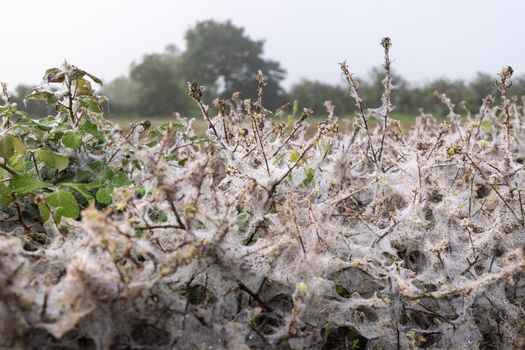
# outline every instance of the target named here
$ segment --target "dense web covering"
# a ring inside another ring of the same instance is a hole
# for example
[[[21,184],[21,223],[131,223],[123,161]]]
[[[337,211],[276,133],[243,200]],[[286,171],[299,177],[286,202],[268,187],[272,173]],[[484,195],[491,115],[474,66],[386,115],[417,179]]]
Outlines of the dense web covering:
[[[450,109],[449,121],[439,121],[423,112],[407,132],[389,117],[392,84],[388,56],[389,42],[382,41],[386,57],[385,93],[380,107],[367,111],[359,98],[359,88],[345,64],[341,64],[359,111],[348,132],[340,133],[333,105],[325,103],[328,115],[312,135],[308,120],[311,111],[305,109],[293,125],[275,120],[263,106],[264,77],[259,73],[258,101],[242,100],[235,94],[230,101],[216,101],[218,116],[209,116],[210,108],[202,102],[202,89],[193,83],[188,87],[209,125],[206,141],[193,137],[191,121],[182,120],[133,136],[126,146],[132,149],[140,166],[126,169],[135,184],[115,189],[113,204],[102,209],[86,208],[78,221],[67,218],[68,234],[59,233],[53,224],[46,224],[45,241],[36,249],[26,250],[23,230],[15,227],[0,234],[0,348],[194,349],[507,349],[525,347],[525,274],[523,193],[525,186],[524,106],[507,96],[511,72],[507,67],[499,76],[500,97],[486,97],[478,113],[461,118],[445,94],[438,96]],[[117,139],[122,135],[115,125],[94,117],[93,122]]]

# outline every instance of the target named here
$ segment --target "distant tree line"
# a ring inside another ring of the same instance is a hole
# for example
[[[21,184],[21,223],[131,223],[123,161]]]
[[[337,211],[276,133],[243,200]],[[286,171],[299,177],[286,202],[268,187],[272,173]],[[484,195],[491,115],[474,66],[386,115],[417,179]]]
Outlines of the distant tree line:
[[[210,20],[198,23],[185,33],[186,48],[183,52],[173,45],[167,46],[164,52],[145,55],[141,60],[131,65],[129,74],[115,79],[104,86],[102,93],[110,98],[105,107],[110,117],[141,116],[167,116],[175,112],[190,115],[198,112],[187,94],[187,81],[196,81],[207,89],[206,95],[210,100],[215,97],[228,98],[237,90],[245,98],[256,98],[257,83],[254,77],[259,69],[265,74],[268,86],[265,90],[264,102],[268,108],[273,109],[298,99],[300,106],[312,108],[316,114],[324,114],[323,102],[331,99],[339,115],[353,114],[355,107],[347,86],[343,84],[329,84],[307,79],[294,83],[287,92],[281,85],[286,73],[278,62],[264,58],[264,41],[252,39],[246,35],[243,28],[236,26],[229,21],[219,22]],[[493,74],[479,73],[470,81],[442,79],[437,79],[421,85],[413,85],[394,72],[394,90],[392,96],[392,103],[398,112],[409,115],[416,115],[421,107],[426,112],[438,115],[448,114],[445,108],[434,95],[434,91],[445,92],[459,108],[459,103],[473,112],[477,111],[482,99],[489,94],[498,95],[494,82],[497,77]],[[375,67],[366,79],[359,79],[361,95],[367,107],[378,107],[383,89],[381,82],[384,76],[381,68]],[[51,112],[43,104],[33,101],[23,105],[23,97],[33,89],[29,86],[18,85],[12,98],[32,115],[43,116]],[[525,75],[513,79],[512,93],[519,96],[525,95]]]
[[[466,112],[465,108],[474,114],[478,111],[483,98],[490,94],[497,98],[498,92],[495,83],[497,75],[478,72],[476,76],[469,81],[459,80],[451,80],[443,78],[433,80],[423,85],[413,85],[394,72],[394,84],[395,88],[392,93],[392,104],[397,112],[412,116],[419,114],[420,110],[439,116],[444,116],[448,114],[448,108],[439,101],[434,92],[446,93],[456,106],[460,114]],[[303,105],[313,108],[316,113],[322,113],[322,102],[329,99],[336,107],[339,115],[346,115],[355,113],[355,104],[349,95],[349,90],[345,84],[334,85],[306,79],[293,85],[288,93],[290,97],[297,100]],[[360,93],[365,105],[370,108],[379,107],[383,90],[382,81],[384,74],[380,68],[374,68],[367,79],[358,79],[360,84]],[[510,93],[516,96],[525,96],[525,75],[514,78]]]

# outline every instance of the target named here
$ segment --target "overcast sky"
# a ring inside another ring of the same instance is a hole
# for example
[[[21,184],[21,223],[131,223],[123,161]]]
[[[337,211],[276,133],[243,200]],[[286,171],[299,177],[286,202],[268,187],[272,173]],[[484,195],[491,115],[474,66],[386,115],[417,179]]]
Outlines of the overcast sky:
[[[323,0],[196,0],[174,1],[150,0],[95,0],[83,1],[61,0],[5,0],[0,4],[2,35],[0,54],[0,81],[7,81],[12,89],[19,83],[38,84],[45,68],[59,65],[64,59],[102,78],[106,81],[127,73],[131,62],[139,60],[144,53],[161,52],[167,44],[173,43],[180,48],[184,48],[184,32],[197,21],[209,19],[223,20],[230,19],[237,25],[244,27],[248,35],[254,39],[266,39],[265,56],[280,61],[287,72],[286,86],[304,77],[327,82],[340,82],[340,75],[337,63],[347,58],[353,72],[363,76],[374,66],[382,63],[382,50],[379,44],[382,37],[390,36],[393,42],[392,53],[394,68],[408,80],[418,83],[438,77],[471,79],[478,70],[496,74],[503,65],[511,65],[517,74],[525,74],[525,0],[485,0]]]

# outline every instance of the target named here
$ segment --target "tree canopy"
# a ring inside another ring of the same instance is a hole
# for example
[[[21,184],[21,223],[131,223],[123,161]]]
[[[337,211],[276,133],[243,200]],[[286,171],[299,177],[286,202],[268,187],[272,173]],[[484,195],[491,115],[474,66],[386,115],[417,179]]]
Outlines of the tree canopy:
[[[285,91],[280,85],[285,76],[285,72],[278,62],[263,58],[264,41],[252,39],[245,34],[243,28],[235,26],[229,21],[221,23],[209,20],[198,23],[186,33],[187,49],[182,55],[182,64],[184,73],[188,79],[204,85],[216,95],[226,98],[230,97],[233,92],[240,91],[243,97],[254,97],[258,86],[255,77],[258,70],[263,72],[269,87],[265,92],[265,100],[269,107],[276,108],[285,103]]]
[[[163,53],[157,54],[151,54],[144,56],[141,62],[132,64],[130,76],[133,81],[137,82],[140,93],[140,99],[142,103],[138,102],[137,111],[143,115],[161,115],[170,114],[176,111],[184,111],[188,110],[190,101],[186,96],[186,92],[185,83],[181,72],[180,53],[173,45],[169,45]]]

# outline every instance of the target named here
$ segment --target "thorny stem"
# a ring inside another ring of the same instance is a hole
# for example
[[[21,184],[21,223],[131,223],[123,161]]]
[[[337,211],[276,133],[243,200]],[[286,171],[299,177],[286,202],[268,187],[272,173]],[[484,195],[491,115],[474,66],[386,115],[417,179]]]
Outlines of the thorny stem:
[[[121,149],[122,145],[126,142],[130,143],[129,139],[131,136],[135,131],[137,127],[142,126],[144,129],[144,131],[149,129],[151,126],[151,122],[147,120],[144,121],[133,125],[132,125],[131,129],[125,137],[124,142],[122,142],[110,157],[106,163],[106,165],[110,163],[118,153]]]
[[[278,185],[282,183],[287,177],[295,168],[300,162],[304,157],[309,150],[313,147],[316,141],[313,141],[309,143],[309,144],[300,155],[299,157],[293,165],[288,169],[286,173],[273,184],[269,191],[269,195],[267,203],[270,200]]]
[[[378,243],[383,239],[391,232],[393,231],[393,229],[402,221],[395,221],[392,225],[387,228],[384,233],[377,238],[373,243],[372,246],[373,246],[377,243]]]
[[[506,127],[506,139],[505,158],[505,162],[506,174],[510,169],[510,131],[511,127],[510,120],[510,114],[509,109],[511,102],[508,96],[508,90],[512,85],[511,77],[513,73],[513,69],[509,66],[504,67],[499,75],[501,79],[497,82],[497,86],[500,92],[502,99],[502,108],[505,116],[505,120],[504,124]]]
[[[302,248],[303,254],[306,255],[306,251],[305,247],[301,234],[299,227],[297,223],[297,219],[294,213],[294,223],[296,230],[297,235]]]
[[[263,157],[268,175],[270,176],[270,171],[268,162],[267,158],[262,141],[259,131],[256,118],[252,115],[251,114],[252,122],[252,126],[255,140],[258,145],[263,156]]]
[[[418,174],[418,194],[421,195],[422,183],[422,179],[421,168],[420,159],[418,151],[416,151],[416,159]]]
[[[66,85],[68,89],[68,104],[67,108],[69,112],[70,118],[72,123],[75,124],[75,117],[73,107],[73,94],[71,89],[71,85],[72,83],[71,78],[68,77],[67,82],[66,80]]]
[[[166,229],[173,228],[180,229],[184,229],[184,226],[178,225],[150,225],[146,226],[142,226],[134,227],[136,229]]]
[[[12,197],[12,199],[16,209],[17,213],[17,218],[18,216],[17,222],[23,227],[25,231],[29,231],[31,229],[24,223],[21,210],[20,205],[18,202],[16,195],[13,192]]]
[[[465,141],[461,130],[461,126],[460,121],[457,114],[454,111],[454,105],[445,93],[440,93],[436,91],[435,90],[434,95],[439,98],[440,101],[449,109],[449,113],[448,117],[453,121],[458,131],[458,134],[462,143]]]
[[[190,95],[197,104],[203,116],[208,124],[208,128],[212,130],[222,148],[226,148],[221,139],[216,129],[209,116],[209,107],[205,105],[202,101],[203,92],[203,88],[196,83],[192,83],[188,82],[189,97]]]
[[[33,161],[36,173],[40,181],[42,180],[42,178],[40,174],[40,172],[38,168],[35,156],[33,152],[31,152],[31,156]]]
[[[275,310],[273,307],[261,299],[259,295],[251,290],[249,287],[244,284],[241,280],[237,279],[237,283],[240,289],[247,293],[255,300],[264,308],[268,311],[270,312],[274,312]]]
[[[426,159],[429,160],[429,159],[438,145],[443,135],[447,132],[448,132],[449,127],[447,126],[450,124],[443,123],[441,127],[438,134],[436,141],[433,147],[429,153]]]
[[[82,110],[80,115],[78,117],[74,125],[75,127],[79,127],[78,126],[83,118],[86,114],[86,111],[84,110]]]
[[[473,188],[474,181],[475,177],[475,174],[473,174],[471,179],[469,187],[470,189],[469,200],[469,204],[468,209],[469,217],[471,217],[472,204]]]
[[[17,175],[17,173],[8,166],[8,165],[4,163],[0,163],[0,168],[4,169],[6,171],[12,175]],[[4,161],[5,163],[5,160]]]
[[[275,126],[272,130],[262,137],[262,141],[265,141],[269,136],[273,134],[273,133],[278,127],[279,126]],[[254,150],[258,148],[258,144],[247,151],[246,154],[241,158],[244,159],[250,155]]]
[[[487,178],[483,172],[467,153],[465,153],[465,155],[469,160],[471,163],[477,170],[480,174],[480,175],[483,179],[495,192],[498,196],[503,202],[505,206],[509,209],[515,218],[520,222],[522,226],[525,226],[525,222],[519,219],[515,212],[510,206],[497,189]]]
[[[266,110],[263,105],[264,88],[267,84],[264,77],[263,73],[259,70],[256,76],[258,82],[257,95],[258,96],[256,104],[262,117],[263,117],[264,119]]]
[[[174,201],[170,199],[169,203],[173,213],[174,213],[176,219],[178,224],[182,229],[186,230],[186,226],[182,221],[180,216],[175,206]]]
[[[332,202],[334,206],[338,205],[343,201],[359,193],[368,188],[368,185],[367,185],[353,191],[348,191],[351,189],[349,188],[341,191]],[[376,181],[377,180],[373,181],[376,182]]]
[[[359,115],[365,128],[367,134],[368,142],[368,148],[371,150],[374,163],[378,166],[378,161],[376,153],[373,144],[370,131],[366,117],[364,112],[364,108],[362,100],[359,96],[359,90],[358,83],[354,79],[348,68],[347,62],[340,63],[340,67],[346,80],[350,86],[352,91],[351,95],[355,100]]]
[[[295,168],[305,156],[308,151],[312,148],[319,139],[321,135],[319,133],[315,140],[312,141],[308,146],[300,155],[296,162],[291,166],[283,176],[273,183],[271,187],[267,190],[268,194],[268,197],[265,203],[266,207],[273,197],[276,189],[287,177]],[[261,227],[264,220],[260,221],[256,227],[251,231],[243,241],[243,244],[246,245],[250,244],[257,230]]]
[[[276,156],[280,151],[289,141],[295,134],[302,124],[304,120],[306,120],[308,116],[312,114],[314,112],[310,109],[306,108],[304,108],[298,121],[295,123],[294,128],[287,138],[285,140],[277,150],[273,153],[272,158]]]
[[[380,148],[377,156],[379,162],[381,160],[388,123],[388,115],[391,108],[390,100],[390,96],[392,85],[392,80],[391,71],[390,67],[391,63],[389,56],[389,50],[391,46],[391,42],[390,38],[386,37],[382,39],[381,44],[384,49],[384,66],[386,73],[385,79],[383,80],[384,90],[382,97],[382,102],[384,110],[384,125],[383,132],[381,140]]]
[[[227,127],[226,122],[226,116],[225,114],[227,106],[223,101],[219,99],[217,102],[218,114],[219,118],[221,116],[224,133],[225,139],[227,144],[230,144],[229,136]]]
[[[62,233],[58,224],[57,219],[55,213],[51,208],[45,199],[44,199],[43,203],[46,207],[49,212],[49,214],[53,220],[54,225],[57,230],[57,232]]]
[[[2,82],[1,85],[2,89],[2,93],[3,97],[7,103],[10,103],[10,96],[8,92],[7,85],[7,83]],[[6,120],[5,126],[8,130],[10,127],[10,121],[8,117],[5,118]]]
[[[522,200],[521,191],[522,190],[518,190],[518,197],[520,205],[520,210],[522,218],[522,226],[525,226],[525,214]]]

